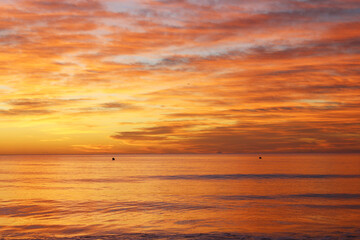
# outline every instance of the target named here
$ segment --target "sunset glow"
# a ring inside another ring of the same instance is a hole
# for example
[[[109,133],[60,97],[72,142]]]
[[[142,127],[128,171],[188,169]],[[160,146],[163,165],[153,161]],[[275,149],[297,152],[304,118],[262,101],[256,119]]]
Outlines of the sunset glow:
[[[356,0],[273,0],[242,1],[237,0],[0,0],[0,154],[146,153],[218,153],[313,152],[360,152],[360,2]]]

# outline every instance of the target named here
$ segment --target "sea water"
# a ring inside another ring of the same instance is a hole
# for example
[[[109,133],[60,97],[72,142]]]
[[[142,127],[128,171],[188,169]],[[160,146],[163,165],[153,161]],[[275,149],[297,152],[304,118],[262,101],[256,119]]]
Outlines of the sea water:
[[[89,236],[132,236],[163,237],[170,236],[174,239],[178,236],[188,237],[201,235],[221,239],[227,236],[244,236],[278,238],[290,237],[296,239],[302,239],[306,237],[360,239],[360,154],[264,154],[260,160],[259,155],[247,154],[136,154],[132,155],[0,155],[0,238],[39,238]],[[130,235],[147,233],[152,235]]]

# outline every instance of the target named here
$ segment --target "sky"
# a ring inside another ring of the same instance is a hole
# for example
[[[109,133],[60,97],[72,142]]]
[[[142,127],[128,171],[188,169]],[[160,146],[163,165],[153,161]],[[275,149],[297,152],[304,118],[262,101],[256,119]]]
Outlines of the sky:
[[[145,0],[0,0],[0,154],[65,154],[110,153],[217,153],[360,152],[360,1],[353,0]]]

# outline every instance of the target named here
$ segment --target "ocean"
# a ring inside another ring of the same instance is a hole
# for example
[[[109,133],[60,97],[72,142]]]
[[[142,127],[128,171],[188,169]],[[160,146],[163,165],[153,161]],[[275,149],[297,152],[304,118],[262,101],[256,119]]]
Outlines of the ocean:
[[[135,154],[131,155],[0,155],[0,239],[50,239],[54,238],[71,239],[310,239],[360,239],[360,154],[262,154],[262,160],[259,155],[251,154]]]

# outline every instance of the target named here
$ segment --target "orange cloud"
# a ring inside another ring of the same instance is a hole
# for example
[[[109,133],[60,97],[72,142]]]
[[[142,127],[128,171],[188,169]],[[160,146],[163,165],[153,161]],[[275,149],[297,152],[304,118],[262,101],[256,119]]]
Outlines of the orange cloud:
[[[170,1],[150,0],[105,0],[56,1],[52,0],[19,0],[0,3],[0,114],[1,142],[7,143],[0,148],[0,153],[26,153],[139,152],[330,152],[359,151],[358,121],[359,117],[359,38],[360,34],[359,21],[360,4],[354,0],[306,1],[233,1],[181,0]],[[9,141],[7,136],[20,131],[22,138]],[[17,147],[20,143],[27,146],[26,151]]]

